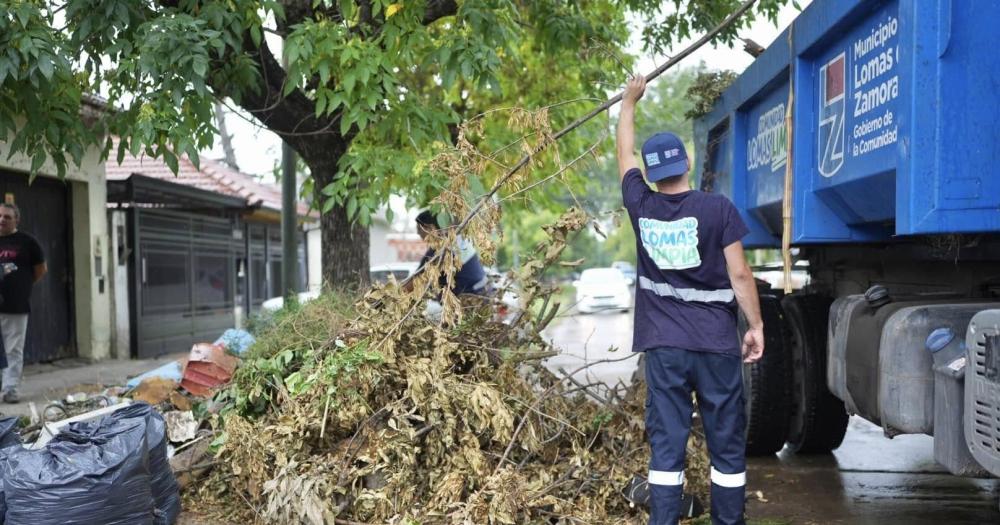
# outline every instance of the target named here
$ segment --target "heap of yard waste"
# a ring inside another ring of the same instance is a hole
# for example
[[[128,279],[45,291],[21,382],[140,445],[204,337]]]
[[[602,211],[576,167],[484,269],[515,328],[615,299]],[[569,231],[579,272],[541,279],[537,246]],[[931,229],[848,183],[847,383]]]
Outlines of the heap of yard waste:
[[[408,295],[392,284],[374,289],[353,306],[331,294],[281,314],[261,334],[250,357],[221,397],[231,405],[217,421],[223,432],[217,468],[195,497],[226,502],[229,513],[243,513],[269,523],[642,523],[647,518],[619,493],[629,480],[647,469],[648,451],[643,429],[644,392],[582,383],[552,374],[538,363],[553,351],[538,334],[560,306],[547,303],[552,291],[539,283],[544,268],[557,260],[567,237],[585,224],[584,214],[573,210],[547,229],[551,241],[541,248],[542,258],[527,264],[521,272],[523,313],[509,325],[495,321],[490,304],[442,297],[447,312],[443,323],[429,321],[421,312],[420,286],[433,287],[435,279],[416,280],[417,291]],[[704,488],[707,464],[701,447],[692,439],[687,482]]]

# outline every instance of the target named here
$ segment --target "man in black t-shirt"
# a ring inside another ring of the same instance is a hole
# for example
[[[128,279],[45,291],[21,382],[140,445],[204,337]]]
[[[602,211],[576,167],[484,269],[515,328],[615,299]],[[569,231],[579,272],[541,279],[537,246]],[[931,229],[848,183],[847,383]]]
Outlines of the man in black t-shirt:
[[[18,231],[20,213],[16,205],[8,203],[0,203],[0,287],[0,333],[3,339],[8,365],[2,372],[2,400],[7,403],[19,403],[18,386],[21,378],[23,363],[23,352],[30,308],[30,298],[33,285],[41,279],[47,271],[43,252],[37,240],[29,234]]]

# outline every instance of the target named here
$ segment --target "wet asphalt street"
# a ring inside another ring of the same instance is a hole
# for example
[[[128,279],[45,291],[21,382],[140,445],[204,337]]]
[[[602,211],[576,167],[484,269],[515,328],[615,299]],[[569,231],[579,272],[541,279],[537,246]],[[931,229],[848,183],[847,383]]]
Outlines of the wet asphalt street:
[[[928,436],[899,436],[891,440],[884,437],[880,428],[854,416],[842,446],[831,455],[799,456],[785,452],[773,457],[750,459],[748,490],[751,496],[747,511],[752,520],[772,520],[765,523],[894,525],[955,524],[1000,524],[1000,480],[977,480],[951,476],[933,460],[932,439]],[[550,369],[576,370],[585,363],[601,360],[621,360],[597,364],[576,374],[577,381],[613,383],[630,381],[637,359],[629,359],[632,336],[632,314],[605,313],[592,315],[571,315],[555,321],[545,334],[563,353],[546,361]]]

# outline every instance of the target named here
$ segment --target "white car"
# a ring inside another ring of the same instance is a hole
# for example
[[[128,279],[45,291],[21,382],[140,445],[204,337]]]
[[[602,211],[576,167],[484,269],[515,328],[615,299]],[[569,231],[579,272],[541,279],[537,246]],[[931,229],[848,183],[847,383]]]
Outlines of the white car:
[[[373,283],[382,283],[388,281],[390,276],[401,282],[415,272],[418,266],[417,262],[404,262],[402,263],[393,263],[374,266],[370,268],[370,278]],[[274,312],[283,308],[284,302],[284,298],[279,296],[268,299],[262,303],[261,308],[265,311],[270,312]],[[298,299],[300,304],[306,303],[319,297],[319,292],[315,291],[298,293]]]
[[[634,286],[635,284],[637,274],[636,269],[631,263],[623,261],[616,261],[612,263],[612,267],[620,270],[623,274],[629,286]]]
[[[774,262],[758,266],[752,268],[754,276],[758,279],[768,282],[771,287],[775,289],[782,289],[784,286],[784,274],[782,262]],[[810,279],[808,261],[796,261],[792,268],[791,277],[792,289],[799,290],[810,284]]]
[[[389,281],[390,277],[394,278],[397,282],[401,282],[416,272],[419,265],[417,262],[399,262],[372,266],[370,269],[370,279],[373,284],[378,283],[384,283]]]
[[[261,306],[262,310],[272,313],[283,308],[284,298],[280,296],[265,300]],[[306,291],[298,294],[298,301],[301,305],[319,297],[319,291]]]
[[[633,303],[629,285],[626,278],[621,271],[616,268],[591,268],[583,271],[579,280],[575,281],[577,309],[582,313],[591,313],[604,310],[619,310],[626,311],[632,308]]]

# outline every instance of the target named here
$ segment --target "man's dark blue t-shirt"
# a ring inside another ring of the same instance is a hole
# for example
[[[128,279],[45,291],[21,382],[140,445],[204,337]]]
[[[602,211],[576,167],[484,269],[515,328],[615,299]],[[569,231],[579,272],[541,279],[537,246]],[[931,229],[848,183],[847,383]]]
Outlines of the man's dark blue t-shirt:
[[[455,276],[455,284],[452,292],[457,295],[470,293],[475,294],[482,294],[486,292],[488,281],[487,277],[473,245],[462,237],[458,236],[456,242],[458,253],[462,266]],[[419,269],[432,259],[435,253],[434,249],[428,249],[419,263]],[[447,278],[443,273],[439,280],[442,286],[446,285]]]
[[[747,234],[748,230],[734,206],[725,196],[692,190],[677,194],[663,194],[650,190],[639,169],[633,168],[626,173],[622,183],[623,199],[636,235],[637,251],[637,281],[636,288],[633,351],[639,351],[666,346],[698,351],[739,354],[740,346],[737,331],[737,306],[728,273],[723,249]]]

